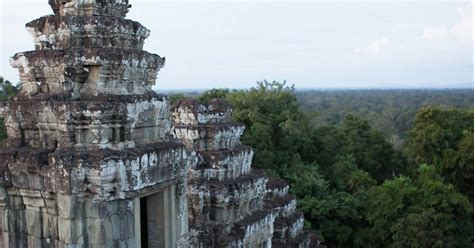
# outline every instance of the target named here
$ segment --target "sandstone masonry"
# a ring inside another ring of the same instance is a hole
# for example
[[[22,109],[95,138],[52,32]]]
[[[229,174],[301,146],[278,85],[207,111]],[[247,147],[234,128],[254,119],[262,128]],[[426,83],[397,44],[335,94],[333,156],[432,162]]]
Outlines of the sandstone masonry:
[[[124,19],[129,7],[128,0],[55,0],[50,2],[54,15],[42,17],[27,24],[27,29],[33,36],[36,50],[15,54],[11,60],[11,65],[20,71],[21,90],[18,96],[2,106],[8,137],[0,150],[0,240],[2,247],[184,247],[188,244],[187,184],[188,167],[197,159],[173,135],[168,98],[153,92],[150,87],[155,83],[157,72],[163,67],[165,59],[142,50],[144,40],[150,32],[138,23]]]
[[[166,59],[142,50],[144,42],[150,32],[139,23],[124,18],[130,7],[128,0],[48,0],[55,15],[42,17],[25,25],[34,38],[35,50],[16,54],[11,59],[11,65],[19,70],[21,85],[19,96],[0,104],[0,116],[5,118],[8,137],[0,146],[0,246],[6,248],[41,247],[261,247],[314,247],[318,245],[313,236],[303,231],[303,215],[296,211],[296,199],[288,193],[288,186],[280,179],[266,177],[264,173],[251,168],[253,151],[239,141],[245,127],[231,120],[232,109],[226,102],[215,99],[203,105],[193,100],[182,100],[170,110],[169,99],[152,91],[158,72],[164,65]]]
[[[312,235],[303,231],[304,218],[301,213],[296,211],[296,201],[294,196],[288,194],[288,185],[280,179],[266,177],[263,172],[251,169],[253,150],[239,142],[244,130],[244,125],[232,121],[231,116],[232,110],[228,103],[218,99],[214,99],[202,105],[195,100],[183,100],[177,103],[172,109],[176,135],[188,148],[197,152],[199,160],[190,167],[189,177],[188,196],[190,243],[193,247],[314,247],[319,245]]]

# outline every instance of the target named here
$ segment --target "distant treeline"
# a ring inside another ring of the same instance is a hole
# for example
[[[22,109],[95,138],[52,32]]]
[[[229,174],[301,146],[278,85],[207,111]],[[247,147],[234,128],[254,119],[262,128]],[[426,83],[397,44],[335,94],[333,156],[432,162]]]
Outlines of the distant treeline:
[[[467,108],[474,108],[474,89],[438,90],[424,90],[396,89],[392,90],[316,90],[294,91],[303,112],[308,113],[317,113],[312,122],[315,126],[334,125],[341,124],[345,117],[349,114],[359,117],[368,121],[371,126],[380,131],[386,138],[397,150],[401,149],[405,140],[406,140],[408,131],[412,126],[416,113],[422,108],[426,106],[438,107],[443,109],[456,108],[466,109]]]

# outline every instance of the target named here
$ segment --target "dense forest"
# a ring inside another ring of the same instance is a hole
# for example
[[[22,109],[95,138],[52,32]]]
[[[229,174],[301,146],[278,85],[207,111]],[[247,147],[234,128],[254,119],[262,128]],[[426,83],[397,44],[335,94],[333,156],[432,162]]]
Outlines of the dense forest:
[[[367,120],[371,126],[380,131],[394,147],[398,150],[402,148],[417,113],[422,108],[426,106],[445,108],[474,108],[474,90],[463,89],[441,90],[411,90],[395,89],[393,90],[315,90],[295,91],[301,110],[307,113],[318,113],[313,120],[314,125],[333,125],[342,123],[348,113]]]
[[[298,91],[284,83],[264,81],[247,90],[213,89],[193,96],[204,102],[213,98],[224,98],[234,106],[234,120],[245,124],[247,128],[241,140],[255,150],[254,165],[272,175],[278,175],[289,182],[292,193],[298,197],[298,208],[305,213],[306,228],[313,230],[327,247],[474,247],[474,104],[472,90],[432,91],[401,90],[385,91]],[[0,96],[3,100],[17,91],[10,84],[1,80]],[[170,96],[173,102],[186,94],[177,94]],[[0,130],[0,140],[5,135]]]
[[[350,91],[328,92],[297,92],[283,83],[265,81],[248,90],[236,90],[216,89],[205,92],[198,97],[203,102],[213,98],[224,98],[231,102],[235,109],[233,114],[236,121],[244,123],[247,128],[241,140],[255,149],[254,165],[268,173],[282,177],[290,183],[292,192],[298,196],[299,209],[305,213],[306,227],[314,230],[328,247],[472,247],[474,243],[474,190],[474,109],[472,105],[472,91],[442,91],[436,92],[414,91],[356,91],[352,96]],[[388,138],[395,133],[407,141],[400,144],[402,149],[394,149]],[[171,100],[176,100],[184,95],[174,95]],[[384,116],[379,121],[374,115]],[[321,110],[334,112],[325,113]]]

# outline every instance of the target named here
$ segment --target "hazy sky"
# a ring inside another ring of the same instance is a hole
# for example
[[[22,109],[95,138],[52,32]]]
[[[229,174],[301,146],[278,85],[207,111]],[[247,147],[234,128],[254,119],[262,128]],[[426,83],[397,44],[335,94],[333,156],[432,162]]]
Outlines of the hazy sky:
[[[374,87],[381,88],[400,87],[404,88],[423,87],[457,87],[461,84],[474,88],[472,6],[473,1],[446,1],[442,2],[424,1],[265,1],[160,1],[130,0],[132,7],[127,18],[139,21],[152,31],[146,43],[145,50],[167,57],[167,63],[159,75],[156,87],[161,89],[180,88],[204,88],[223,87],[242,88],[254,86],[257,80],[285,80],[299,87],[323,88],[332,87]],[[26,22],[51,13],[47,0],[1,0],[1,33],[0,74],[12,81],[18,81],[17,72],[10,67],[8,60],[14,53],[33,49],[32,37],[23,29]]]

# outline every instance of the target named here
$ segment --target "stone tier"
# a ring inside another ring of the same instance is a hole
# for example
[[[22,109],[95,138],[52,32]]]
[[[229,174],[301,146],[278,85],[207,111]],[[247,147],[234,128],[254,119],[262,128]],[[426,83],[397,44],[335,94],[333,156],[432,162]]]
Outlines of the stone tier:
[[[276,177],[268,176],[268,182],[266,187],[267,191],[265,199],[270,200],[276,200],[280,198],[282,198],[288,195],[289,187],[289,185],[283,179]]]
[[[231,247],[235,248],[258,247],[269,247],[262,244],[270,244],[273,230],[273,223],[275,217],[271,211],[264,210],[260,210],[250,214],[246,217],[237,221],[233,224],[211,223],[206,223],[206,225],[199,225],[201,226],[192,225],[192,227],[197,227],[197,229],[192,228],[191,232],[196,232],[196,236],[197,240],[194,240],[192,247]]]
[[[157,55],[140,50],[132,49],[116,49],[92,48],[90,49],[48,50],[31,51],[15,54],[11,61],[12,66],[19,69],[20,74],[21,88],[20,94],[30,96],[40,93],[53,94],[61,94],[68,92],[77,98],[86,95],[97,95],[104,94],[115,95],[144,94],[152,91],[151,87],[155,84],[157,73],[164,65],[165,59]]]
[[[137,22],[124,19],[99,16],[69,16],[65,17],[55,16],[45,16],[30,22],[26,24],[27,29],[33,37],[36,50],[51,49],[88,48],[111,48],[134,49],[142,50],[145,39],[149,36],[150,31]]]
[[[182,144],[170,142],[162,142],[132,149],[125,149],[121,151],[105,150],[55,150],[26,148],[12,149],[0,149],[0,174],[4,176],[3,186],[12,186],[17,189],[36,190],[61,194],[84,196],[89,195],[90,199],[102,200],[125,199],[133,196],[145,188],[152,188],[161,184],[172,182],[185,176],[189,165],[196,161],[188,153]]]
[[[296,210],[296,197],[293,195],[288,195],[286,196],[281,198],[277,198],[272,200],[265,200],[264,208],[266,209],[270,209],[274,212],[278,219],[279,218],[284,218],[289,216],[295,212]]]
[[[158,141],[172,140],[171,133],[172,129],[170,115],[168,109],[168,98],[155,94],[137,96],[108,96],[93,97],[86,101],[72,101],[51,97],[26,99],[9,102],[10,113],[5,123],[10,140],[15,140],[21,144],[31,147],[67,148],[68,147],[106,149],[115,149],[132,148],[138,145],[152,143]]]
[[[124,18],[128,11],[131,6],[128,0],[48,0],[55,15],[62,16],[107,16]]]
[[[279,218],[276,219],[274,225],[274,237],[273,235],[274,240],[278,240],[283,241],[295,238],[296,237],[301,233],[302,233],[304,225],[304,218],[302,213],[294,212],[296,213],[294,213],[287,217]]]
[[[212,99],[205,103],[201,103],[195,99],[184,99],[171,109],[172,114],[175,125],[179,126],[194,125],[219,124],[225,124],[232,123],[231,115],[232,113],[232,109],[227,101],[219,99]]]
[[[271,211],[265,210],[261,210],[254,213],[235,223],[230,234],[224,237],[222,237],[221,242],[224,246],[231,247],[256,247],[256,244],[266,245],[268,247],[271,241],[273,233],[273,224],[275,219],[275,215]]]
[[[313,238],[313,234],[306,232],[301,232],[296,237],[283,241],[285,242],[278,240],[272,240],[272,248],[286,248],[290,247],[295,248],[307,248],[312,247],[316,248],[321,246],[319,246],[319,242],[317,239]]]
[[[200,218],[197,218],[196,221],[202,220],[214,222],[229,223],[239,219],[252,212],[259,210],[263,202],[263,198],[265,193],[265,185],[267,180],[262,171],[255,171],[254,173],[243,176],[233,180],[220,181],[191,180],[188,195],[190,202],[193,207],[190,212],[194,213],[195,216],[204,215]]]
[[[228,124],[205,125],[193,126],[175,126],[175,133],[178,139],[179,139],[190,149],[198,151],[211,151],[233,149],[241,145],[240,138],[244,131],[245,127],[243,124],[238,124],[230,123]]]
[[[216,180],[221,181],[231,179],[235,179],[243,175],[249,174],[251,170],[251,165],[253,156],[253,152],[251,148],[246,146],[241,146],[231,150],[211,151],[203,151],[199,153],[201,159],[199,163],[197,163],[195,167],[190,169],[190,179],[197,178],[202,178],[208,180]]]

